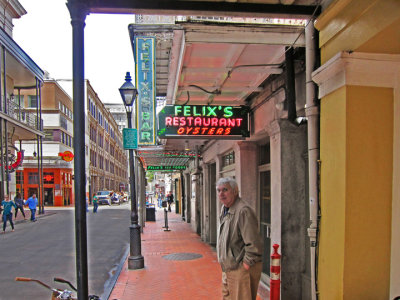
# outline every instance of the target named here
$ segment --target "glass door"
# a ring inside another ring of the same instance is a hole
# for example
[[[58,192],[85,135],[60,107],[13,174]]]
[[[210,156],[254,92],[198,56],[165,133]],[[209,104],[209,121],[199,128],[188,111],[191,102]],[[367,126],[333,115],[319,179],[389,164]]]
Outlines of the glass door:
[[[270,277],[270,266],[271,244],[271,171],[269,170],[259,171],[259,189],[260,193],[259,197],[260,201],[260,232],[264,242],[264,248],[262,262],[263,260],[263,265],[262,272]]]

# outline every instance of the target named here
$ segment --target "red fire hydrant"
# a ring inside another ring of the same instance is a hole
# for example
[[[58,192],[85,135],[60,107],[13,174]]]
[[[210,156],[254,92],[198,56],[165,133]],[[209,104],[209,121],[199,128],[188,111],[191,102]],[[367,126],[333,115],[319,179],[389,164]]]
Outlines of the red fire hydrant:
[[[270,300],[279,300],[280,298],[280,262],[281,256],[278,252],[279,245],[278,244],[274,244],[273,246],[274,250],[273,254],[271,255],[270,282]]]

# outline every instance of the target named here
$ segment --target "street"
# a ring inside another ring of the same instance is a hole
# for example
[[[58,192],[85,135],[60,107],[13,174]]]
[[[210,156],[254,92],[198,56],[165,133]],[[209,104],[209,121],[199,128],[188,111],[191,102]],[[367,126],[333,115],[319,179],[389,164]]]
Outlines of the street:
[[[39,280],[53,287],[64,289],[70,288],[66,285],[52,282],[54,277],[61,277],[76,285],[74,210],[70,208],[62,209],[47,209],[49,214],[40,218],[34,223],[27,221],[20,222],[15,225],[15,231],[11,233],[11,229],[8,223],[6,233],[0,236],[1,269],[0,274],[0,300],[9,300],[30,299],[35,300],[50,299],[52,292],[35,282],[15,282],[15,277],[28,277]],[[130,204],[124,204],[120,206],[100,206],[97,214],[93,213],[91,207],[87,214],[88,246],[89,294],[95,294],[106,300],[112,284],[112,277],[115,273],[118,265],[123,258],[128,248],[129,240]]]

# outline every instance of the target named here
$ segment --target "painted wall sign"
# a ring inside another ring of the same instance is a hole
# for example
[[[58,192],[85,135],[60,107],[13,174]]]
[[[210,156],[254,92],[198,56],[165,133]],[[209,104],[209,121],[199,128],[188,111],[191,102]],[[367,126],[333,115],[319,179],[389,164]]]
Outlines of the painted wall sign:
[[[70,151],[66,151],[62,152],[61,154],[61,151],[58,155],[65,161],[69,162],[73,160],[74,156],[74,154]]]
[[[155,37],[144,37],[136,36],[134,41],[135,45],[136,79],[136,84],[138,91],[138,97],[136,103],[136,125],[138,132],[138,145],[155,145],[156,130],[155,125],[156,127],[155,118],[156,114],[155,110],[156,88],[155,75],[156,77],[155,64]]]
[[[248,108],[244,106],[224,106],[190,105],[167,105],[162,109],[158,115],[158,136],[162,138],[170,138],[191,137],[229,139],[243,139],[249,137]]]
[[[174,166],[147,166],[147,170],[159,170],[163,171],[174,170],[185,170],[186,168],[186,166],[184,165],[178,165]]]

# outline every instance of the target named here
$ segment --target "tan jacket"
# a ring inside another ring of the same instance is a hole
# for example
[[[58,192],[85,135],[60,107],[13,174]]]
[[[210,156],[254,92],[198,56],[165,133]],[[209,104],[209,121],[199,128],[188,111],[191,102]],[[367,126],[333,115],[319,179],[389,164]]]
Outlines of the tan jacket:
[[[221,207],[219,233],[217,244],[217,250],[218,260],[224,272],[236,269],[244,262],[250,266],[262,260],[263,244],[258,228],[257,219],[252,209],[242,200],[239,197],[230,208],[225,217],[223,215],[224,206]]]

